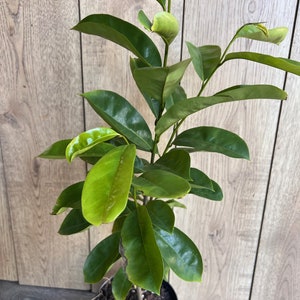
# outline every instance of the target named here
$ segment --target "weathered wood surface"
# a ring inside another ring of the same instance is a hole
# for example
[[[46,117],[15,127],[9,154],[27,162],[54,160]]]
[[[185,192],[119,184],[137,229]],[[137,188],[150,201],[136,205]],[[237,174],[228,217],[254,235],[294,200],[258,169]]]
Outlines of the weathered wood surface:
[[[1,124],[1,142],[7,194],[11,211],[13,233],[17,258],[18,278],[21,283],[58,287],[89,288],[83,284],[82,267],[85,256],[88,252],[87,234],[68,238],[57,235],[59,220],[49,214],[59,192],[70,183],[82,179],[85,171],[84,165],[79,165],[72,171],[66,163],[51,163],[35,157],[55,140],[70,137],[83,128],[83,116],[82,103],[73,101],[81,91],[81,73],[79,35],[71,34],[69,28],[78,21],[78,6],[76,1],[8,1],[0,0],[1,24],[1,69],[1,80],[1,104],[0,108]]]
[[[300,117],[300,103],[299,99],[300,91],[300,79],[293,75],[288,75],[286,89],[289,94],[288,101],[283,103],[272,171],[271,176],[271,180],[268,193],[266,209],[263,222],[262,234],[259,247],[258,258],[254,281],[253,292],[253,299],[300,299],[300,288],[299,284],[300,274],[300,173],[299,167],[300,165],[300,157],[298,152],[300,141],[299,123]],[[300,22],[298,20],[295,32],[295,37],[292,49],[292,53],[291,58],[300,60]]]
[[[86,106],[83,110],[82,100],[78,95],[82,90],[103,89],[114,90],[137,105],[146,119],[151,120],[140,100],[141,96],[134,86],[128,68],[129,52],[100,38],[83,35],[81,44],[78,33],[68,30],[81,18],[91,13],[110,13],[136,23],[136,12],[155,0],[121,1],[96,1],[88,0],[76,1],[10,1],[0,0],[0,32],[1,36],[0,93],[0,132],[3,161],[0,155],[0,209],[0,221],[5,223],[5,237],[0,237],[0,244],[4,241],[6,250],[0,250],[0,266],[3,262],[3,253],[11,253],[13,235],[16,252],[18,279],[21,283],[38,285],[85,289],[90,288],[82,282],[82,265],[89,248],[93,247],[111,228],[92,229],[89,240],[87,232],[69,238],[61,237],[56,233],[61,219],[49,215],[52,205],[61,189],[83,178],[86,169],[83,164],[69,166],[64,163],[42,161],[34,157],[56,139],[72,137],[85,128],[99,127],[99,118]],[[269,177],[280,112],[280,103],[268,100],[220,105],[189,119],[188,124],[220,126],[236,132],[249,143],[251,155],[251,162],[233,160],[216,155],[198,155],[193,157],[193,164],[205,171],[222,186],[225,194],[224,201],[219,203],[193,198],[186,199],[188,210],[175,212],[179,218],[177,225],[193,238],[203,255],[205,270],[202,284],[184,282],[171,275],[171,281],[177,291],[179,299],[205,299],[240,300],[249,299],[253,277],[252,299],[300,299],[300,291],[296,284],[300,279],[299,268],[299,182],[297,137],[298,108],[297,99],[299,82],[294,76],[288,76],[287,89],[291,97],[283,107],[269,191],[267,195]],[[239,26],[247,22],[266,21],[269,27],[284,25],[293,28],[297,0],[249,1],[185,1],[175,0],[173,4],[175,14],[184,24],[183,40],[199,45],[208,44],[219,44],[224,48]],[[218,73],[213,84],[209,86],[208,93],[236,84],[262,82],[284,86],[284,73],[247,62],[228,62],[222,67],[228,71],[221,77]],[[265,50],[276,56],[288,56],[292,33],[291,29],[288,38],[280,47],[242,40],[236,43],[235,49]],[[190,95],[197,91],[199,83],[190,67],[189,73],[194,79],[182,80]],[[6,271],[0,270],[3,279],[15,279],[13,253]],[[293,46],[293,56],[299,59],[299,30],[298,25]],[[175,42],[174,56],[180,57],[182,41],[180,35]],[[4,213],[9,207],[12,218],[12,235],[9,229],[9,216]],[[159,6],[155,2],[153,10],[144,9],[150,16]],[[188,53],[183,43],[183,58]],[[264,221],[262,234],[259,240],[262,221]],[[258,261],[255,267],[257,253]]]

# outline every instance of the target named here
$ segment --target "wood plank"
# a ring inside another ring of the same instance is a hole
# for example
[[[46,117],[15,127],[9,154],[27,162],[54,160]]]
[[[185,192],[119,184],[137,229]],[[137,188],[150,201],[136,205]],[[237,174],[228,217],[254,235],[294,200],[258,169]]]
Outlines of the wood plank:
[[[91,300],[95,295],[94,293],[76,290],[51,288],[46,288],[31,286],[22,286],[15,282],[4,281],[0,281],[0,300],[58,300],[56,299],[63,300]]]
[[[300,172],[299,167],[300,163],[299,150],[300,133],[299,130],[300,108],[299,96],[300,90],[300,81],[299,77],[292,75],[288,75],[286,89],[289,95],[288,100],[283,104],[272,172],[268,195],[262,234],[259,249],[258,258],[252,295],[252,299],[286,299],[293,300],[300,299],[300,286],[299,288],[300,274],[300,189],[299,183],[300,177]],[[298,16],[297,25],[295,31],[295,37],[292,50],[292,59],[300,60],[300,28],[299,11]]]
[[[191,197],[184,202],[189,208],[184,211],[177,211],[180,221],[176,224],[190,235],[202,252],[204,263],[204,272],[202,284],[186,283],[172,276],[172,282],[178,294],[178,299],[191,299],[196,296],[202,299],[236,299],[240,300],[249,298],[252,276],[265,197],[279,108],[279,103],[264,101],[247,102],[224,105],[219,105],[188,119],[188,123],[195,126],[206,125],[222,127],[237,133],[246,140],[250,148],[251,162],[230,159],[216,154],[209,155],[203,154],[195,155],[193,159],[193,165],[203,170],[220,184],[224,192],[224,201],[220,203],[215,203]],[[267,21],[267,26],[272,27],[285,25],[292,28],[293,16],[297,1],[263,1],[257,2],[251,1],[222,1],[222,3],[214,1],[199,1],[195,0],[186,2],[184,40],[190,41],[197,45],[214,44],[220,44],[224,48],[239,27],[243,24],[248,22]],[[223,75],[217,74],[213,84],[209,86],[208,94],[232,85],[259,82],[283,85],[284,77],[283,73],[250,63],[242,62],[234,62],[223,65],[222,69]],[[253,51],[262,50],[277,56],[288,56],[290,34],[287,40],[279,47],[255,42],[251,42],[241,39],[233,49],[249,49]],[[197,79],[182,81],[191,95],[197,93],[199,86]]]
[[[1,22],[1,55],[4,59],[4,68],[1,73],[1,104],[0,108],[1,124],[1,140],[6,178],[8,199],[11,211],[19,279],[21,283],[55,287],[90,288],[83,284],[82,265],[88,250],[88,238],[87,233],[72,237],[61,237],[57,233],[61,219],[48,215],[61,189],[82,178],[86,170],[82,163],[71,166],[64,162],[52,162],[34,158],[55,140],[71,137],[83,129],[83,114],[81,98],[77,96],[81,91],[81,79],[79,35],[68,29],[78,21],[78,2],[20,1],[8,1],[0,0]]]
[[[2,152],[1,145],[1,138],[0,141],[0,213],[0,229],[1,233],[0,238],[0,260],[1,264],[0,273],[0,279],[11,280],[17,280],[17,273],[13,240],[11,225],[10,213],[8,205],[6,189],[6,185]]]
[[[153,117],[151,113],[149,114],[147,106],[134,83],[129,66],[129,60],[131,53],[117,45],[94,36],[82,35],[83,69],[84,87],[85,91],[97,89],[105,89],[115,91],[130,101],[149,122],[153,122]],[[133,23],[140,28],[142,27],[137,20],[137,13],[142,8],[151,19],[156,12],[161,10],[159,4],[152,0],[142,1],[134,1],[128,0],[122,1],[121,7],[119,2],[113,1],[99,2],[91,0],[81,1],[81,17],[83,18],[89,14],[100,13],[108,13]],[[111,232],[111,225],[103,225],[99,228],[91,228],[91,249]],[[88,129],[98,126],[103,126],[104,124],[94,112],[88,107],[86,107],[86,123]],[[182,19],[183,2],[179,1],[175,1],[173,7],[173,12],[181,23]],[[172,50],[173,58],[179,59],[180,55],[181,41],[180,35],[174,42],[174,47]],[[156,34],[150,36],[157,42],[159,48],[162,48],[162,44]]]

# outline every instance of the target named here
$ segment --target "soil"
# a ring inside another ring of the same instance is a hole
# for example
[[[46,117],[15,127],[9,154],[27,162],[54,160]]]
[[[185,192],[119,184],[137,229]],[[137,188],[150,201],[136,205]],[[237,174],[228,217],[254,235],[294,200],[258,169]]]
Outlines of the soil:
[[[143,291],[142,296],[143,294],[142,299],[145,300],[177,300],[176,294],[172,288],[167,282],[163,282],[161,289],[160,295],[157,295],[152,293],[148,291]],[[107,281],[107,283],[101,287],[101,288],[98,295],[94,298],[91,300],[115,300],[112,294],[112,288],[111,281]],[[132,288],[128,294],[126,300],[138,300],[137,292],[136,289]]]

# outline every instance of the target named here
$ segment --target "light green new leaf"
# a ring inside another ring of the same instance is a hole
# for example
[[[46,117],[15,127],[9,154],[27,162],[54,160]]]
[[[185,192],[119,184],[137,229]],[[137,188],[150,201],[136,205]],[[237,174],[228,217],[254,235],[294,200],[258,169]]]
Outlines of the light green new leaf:
[[[65,151],[67,146],[71,141],[71,139],[64,139],[66,140],[61,140],[54,143],[43,152],[38,157],[42,158],[51,159],[65,159]]]
[[[112,234],[103,240],[95,246],[89,254],[85,262],[83,270],[84,274],[85,282],[91,283],[95,283],[100,281],[114,262],[116,262],[120,257],[119,251],[120,239],[120,234],[121,233],[117,232]]]
[[[97,144],[102,143],[111,139],[119,135],[119,134],[112,129],[110,128],[101,127],[97,128],[91,129],[90,130],[83,132],[74,138],[68,145],[66,149],[66,157],[69,162],[70,162],[77,156],[83,153],[97,145]]]
[[[151,132],[146,122],[138,111],[123,97],[111,91],[99,90],[84,93],[83,95],[98,115],[105,121],[116,131],[124,136],[133,143],[143,150],[148,151],[152,151],[153,144]]]
[[[245,38],[266,42],[273,43],[278,45],[279,44],[284,40],[288,32],[288,28],[286,27],[281,27],[269,29],[264,26],[263,24],[259,23],[249,23],[251,24],[246,24],[239,29],[236,34],[235,38]]]
[[[186,206],[180,202],[173,199],[167,201],[166,202],[172,209],[176,207],[181,208],[187,209],[186,208]]]
[[[77,233],[89,228],[91,225],[90,223],[86,221],[82,214],[82,213],[81,209],[72,209],[65,218],[61,225],[59,230],[58,233],[62,235],[69,235]]]
[[[200,282],[201,280],[203,269],[203,265],[201,255],[199,251],[193,242],[185,234],[175,227],[172,233],[169,233],[163,230],[159,229],[155,229],[155,237],[163,258],[164,260],[174,272],[178,276],[182,279],[186,281],[196,281]]]
[[[185,71],[191,60],[187,59],[176,64],[168,67],[153,67],[137,68],[133,69],[133,76],[135,80],[137,85],[142,93],[147,95],[152,98],[161,101],[159,102],[163,101],[173,93],[178,86],[179,83],[185,72]]]
[[[153,165],[149,165],[149,166],[145,168],[145,170],[158,169],[167,171],[175,174],[185,179],[190,180],[190,161],[191,161],[189,153],[187,151],[180,149],[172,149],[172,150],[161,156]]]
[[[220,62],[221,54],[221,48],[218,46],[213,45],[209,45],[198,47],[189,42],[185,43],[187,44],[188,50],[192,59],[192,62],[195,70],[198,75],[203,81],[207,79],[212,73],[216,68]]]
[[[247,145],[244,140],[234,133],[221,128],[203,126],[189,129],[183,132],[177,136],[173,143],[174,145],[179,146],[189,147],[187,151],[204,151],[221,153],[230,157],[236,158],[240,158],[249,159],[249,151]]]
[[[145,195],[158,198],[179,198],[185,196],[189,192],[190,188],[188,181],[183,178],[179,176],[164,170],[152,170],[144,172],[140,177],[135,177],[132,183],[137,190],[143,191]]]
[[[191,168],[190,171],[190,173],[192,180],[190,183],[190,184],[192,188],[191,190],[194,189],[206,189],[213,190],[213,185],[211,180],[206,174],[199,170],[195,168]]]
[[[151,22],[147,16],[144,12],[145,11],[141,10],[138,13],[138,19],[142,26],[143,24],[144,28],[150,31],[151,31],[151,27],[152,23]]]
[[[106,39],[111,41],[129,50],[139,58],[149,65],[157,66],[161,66],[161,59],[160,54],[157,48],[151,39],[141,30],[132,24],[111,15],[103,14],[95,14],[86,17],[77,24],[73,29],[85,33],[99,36]]]
[[[300,75],[300,62],[285,58],[277,57],[270,56],[270,55],[252,52],[234,52],[226,55],[224,62],[227,61],[234,59],[243,59],[259,63],[273,67],[284,71],[298,75]]]
[[[156,125],[155,131],[158,137],[159,136],[170,127],[182,119],[183,119],[194,113],[211,106],[222,103],[236,101],[254,99],[272,99],[285,100],[287,97],[287,93],[277,87],[270,85],[241,85],[232,87],[220,92],[214,96],[202,97],[196,97],[188,99],[185,101],[181,101],[173,105],[159,120]]]
[[[163,278],[163,263],[161,255],[156,242],[153,230],[152,223],[147,210],[146,206],[139,206],[133,213],[126,218],[121,231],[122,244],[124,251],[124,255],[127,261],[126,272],[130,281],[134,284],[157,294],[159,294]]]
[[[52,213],[53,215],[62,213],[66,208],[71,208],[80,209],[81,207],[81,198],[84,182],[79,182],[74,184],[73,184],[68,187],[62,191],[58,198],[57,198],[55,206],[53,208]]]
[[[146,206],[153,225],[154,225],[166,231],[171,233],[173,231],[175,219],[175,216],[173,211],[167,203],[163,201],[159,200],[153,200],[155,201],[150,201]]]
[[[88,174],[83,187],[82,196],[82,206],[83,214],[87,221],[94,225],[99,225],[103,223],[108,223],[114,221],[126,206],[127,201],[132,179],[136,151],[134,144],[116,147],[100,159],[93,167]]]
[[[127,275],[124,270],[122,266],[114,276],[112,283],[112,292],[115,300],[123,300],[127,298],[128,293],[132,287],[132,283],[128,280]]]
[[[190,192],[190,194],[193,194],[203,198],[210,199],[208,200],[221,201],[223,198],[223,193],[221,188],[215,181],[211,180],[212,184],[213,190],[200,188],[192,188]]]

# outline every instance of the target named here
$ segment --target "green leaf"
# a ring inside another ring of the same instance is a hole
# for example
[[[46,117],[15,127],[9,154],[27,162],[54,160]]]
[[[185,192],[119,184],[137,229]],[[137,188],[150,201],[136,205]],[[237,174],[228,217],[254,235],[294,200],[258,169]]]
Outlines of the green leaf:
[[[293,60],[285,58],[277,57],[270,56],[270,55],[252,52],[234,52],[226,55],[224,62],[227,61],[234,59],[243,59],[259,63],[273,67],[284,71],[298,75],[300,75],[300,62],[298,61]]]
[[[76,25],[73,29],[85,33],[99,36],[106,39],[111,41],[129,50],[139,58],[149,65],[157,66],[161,66],[161,59],[160,54],[157,48],[151,39],[141,30],[132,24],[127,22],[123,20],[110,15],[104,14],[95,14],[86,17]]]
[[[221,153],[230,157],[236,158],[240,158],[249,159],[249,151],[247,145],[244,140],[237,135],[229,131],[220,128],[203,126],[189,129],[183,132],[176,137],[173,143],[174,145],[179,146],[189,147],[190,151],[204,151]]]
[[[270,29],[266,28],[263,24],[259,23],[248,23],[250,24],[246,24],[239,29],[236,34],[235,38],[245,38],[266,42],[273,43],[278,45],[279,44],[284,40],[288,32],[288,28],[286,27],[281,27]]]
[[[95,283],[100,281],[114,262],[118,260],[120,256],[119,251],[120,238],[120,234],[121,233],[117,232],[112,234],[97,244],[89,254],[86,260],[83,268],[85,281],[89,283]]]
[[[171,207],[169,208],[176,208],[174,207],[182,208],[186,209],[186,206],[180,202],[173,199],[169,200],[165,202]]]
[[[124,255],[127,261],[126,272],[130,281],[134,284],[157,294],[159,295],[163,277],[163,263],[161,255],[156,243],[150,217],[145,206],[139,206],[133,213],[126,218],[121,232],[122,244],[124,251]]]
[[[145,11],[141,10],[138,13],[138,19],[142,26],[143,24],[144,28],[150,31],[151,31],[151,27],[152,23],[151,22],[147,16],[144,12]]]
[[[156,0],[161,6],[163,9],[164,10],[166,10],[166,0]]]
[[[135,146],[132,144],[125,146],[120,146],[110,151],[97,162],[90,171],[87,176],[83,187],[82,198],[82,206],[84,218],[94,225],[99,225],[103,223],[108,223],[114,221],[126,206],[127,201],[132,179],[135,156]]]
[[[171,233],[173,231],[175,219],[175,216],[172,210],[169,205],[165,202],[160,200],[153,200],[155,201],[150,201],[146,206],[153,225],[154,225],[166,231]]]
[[[170,127],[176,123],[194,113],[211,106],[222,103],[236,101],[254,99],[274,99],[283,100],[287,98],[287,94],[282,90],[274,86],[270,85],[241,85],[232,87],[220,92],[214,96],[202,97],[196,97],[188,99],[185,101],[181,101],[173,105],[159,120],[156,125],[155,131],[158,137],[159,136]]]
[[[175,227],[172,233],[169,233],[161,229],[155,229],[155,237],[163,258],[177,276],[186,281],[196,281],[200,282],[201,280],[203,269],[203,265],[201,255],[199,251],[195,245],[185,234]]]
[[[184,89],[179,85],[178,85],[174,91],[165,101],[165,107],[167,110],[176,103],[180,101],[188,99]]]
[[[135,177],[132,182],[136,189],[143,191],[145,195],[158,198],[179,198],[185,196],[189,192],[190,188],[188,181],[179,176],[164,170],[151,170],[145,172],[138,178]]]
[[[43,152],[38,157],[42,158],[51,159],[65,159],[65,151],[67,146],[71,141],[71,139],[64,139],[66,140],[61,140],[54,143]]]
[[[97,114],[114,129],[140,148],[147,151],[152,151],[153,143],[150,129],[145,121],[138,111],[124,98],[114,92],[101,90],[97,90],[83,94]]]
[[[66,157],[69,162],[70,162],[77,156],[83,153],[97,145],[97,144],[102,143],[111,139],[119,135],[119,134],[112,129],[110,128],[99,127],[99,128],[90,129],[90,130],[83,132],[73,139],[68,145],[66,149]]]
[[[59,230],[58,233],[62,235],[69,235],[77,233],[82,231],[90,227],[91,225],[90,223],[86,221],[82,214],[82,211],[79,209],[72,209],[65,218],[61,225]]]
[[[128,199],[126,207],[114,222],[113,226],[112,231],[113,232],[121,231],[122,228],[125,220],[129,214],[130,215],[135,209],[136,211],[136,205],[133,201],[129,200]]]
[[[220,62],[221,54],[221,48],[218,46],[212,45],[208,45],[200,47],[196,47],[196,46],[189,42],[187,42],[188,51],[189,51],[195,71],[201,79],[203,81],[207,79],[214,71]]]
[[[88,163],[93,165],[96,164],[99,159],[114,148],[116,146],[110,143],[103,142],[94,146],[94,147],[79,155],[80,158],[84,161]]]
[[[185,71],[191,60],[187,59],[176,64],[168,67],[151,67],[137,68],[133,69],[133,76],[135,80],[137,85],[142,93],[147,95],[152,98],[161,101],[159,102],[163,101],[173,93],[176,89],[185,72]]]
[[[190,194],[193,194],[203,198],[210,199],[208,200],[221,201],[223,198],[223,193],[221,188],[215,181],[211,180],[213,188],[213,190],[200,188],[192,188],[190,192]]]
[[[62,191],[58,198],[57,198],[55,206],[53,208],[52,213],[53,215],[62,213],[66,208],[71,208],[80,209],[81,207],[81,198],[83,186],[84,182],[79,182],[74,184],[73,184],[68,187]]]
[[[190,182],[192,189],[206,189],[213,190],[213,185],[211,180],[206,174],[199,170],[195,168],[191,168],[190,171],[192,182]]]
[[[147,170],[156,169],[165,170],[175,174],[185,179],[190,180],[190,156],[188,152],[184,150],[180,149],[172,149],[172,150],[168,152],[159,158],[153,165],[149,165],[146,169]]]
[[[112,283],[112,289],[113,295],[115,300],[124,300],[132,287],[132,283],[128,280],[127,276],[123,268],[120,268],[116,274],[114,276]]]
[[[152,31],[160,35],[165,42],[166,44],[170,45],[177,36],[179,31],[179,24],[175,16],[170,13],[165,11],[162,11],[155,14],[151,28]]]

